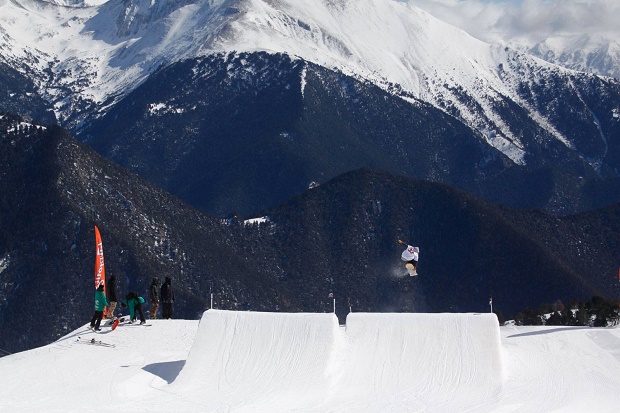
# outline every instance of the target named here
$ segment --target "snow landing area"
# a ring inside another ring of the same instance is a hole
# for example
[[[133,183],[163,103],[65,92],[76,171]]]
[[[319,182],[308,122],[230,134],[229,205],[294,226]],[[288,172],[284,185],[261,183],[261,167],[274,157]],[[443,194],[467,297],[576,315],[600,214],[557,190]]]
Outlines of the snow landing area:
[[[620,330],[615,328],[553,327],[499,327],[496,318],[489,314],[383,314],[353,313],[348,315],[345,326],[339,326],[334,314],[232,312],[209,309],[200,321],[172,320],[151,320],[147,326],[123,323],[113,332],[106,326],[101,333],[93,333],[85,326],[47,346],[0,358],[0,412],[250,412],[617,412],[620,405]],[[81,343],[92,338],[115,345],[106,347]]]

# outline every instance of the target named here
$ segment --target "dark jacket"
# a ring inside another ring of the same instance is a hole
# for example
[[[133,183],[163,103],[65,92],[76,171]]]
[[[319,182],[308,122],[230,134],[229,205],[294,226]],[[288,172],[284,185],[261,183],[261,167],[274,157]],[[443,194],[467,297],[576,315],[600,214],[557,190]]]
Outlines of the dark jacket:
[[[150,287],[149,292],[150,302],[153,303],[159,303],[159,292],[158,283],[155,281],[153,281]]]
[[[109,302],[117,302],[116,284],[116,280],[115,276],[112,276],[108,281],[106,286],[107,288],[106,296]]]
[[[161,301],[164,303],[173,303],[175,299],[174,293],[173,289],[171,285],[171,279],[168,277],[166,277],[166,282],[162,285],[161,290]]]

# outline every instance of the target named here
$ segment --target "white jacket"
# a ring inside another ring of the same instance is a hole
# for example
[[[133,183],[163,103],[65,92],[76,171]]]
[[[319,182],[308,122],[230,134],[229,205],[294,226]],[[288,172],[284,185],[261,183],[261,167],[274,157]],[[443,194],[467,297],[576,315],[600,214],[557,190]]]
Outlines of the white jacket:
[[[408,245],[407,246],[407,247],[403,252],[400,258],[404,261],[411,261],[413,260],[418,261],[419,253],[419,247],[415,247]]]

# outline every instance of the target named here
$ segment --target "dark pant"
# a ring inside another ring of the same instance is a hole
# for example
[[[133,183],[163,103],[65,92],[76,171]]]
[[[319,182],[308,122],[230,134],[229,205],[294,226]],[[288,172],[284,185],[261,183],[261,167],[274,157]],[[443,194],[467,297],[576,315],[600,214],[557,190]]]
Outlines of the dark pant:
[[[171,319],[173,316],[173,303],[169,303],[163,302],[162,305],[162,318],[165,319]]]
[[[140,303],[134,307],[134,318],[135,320],[136,312],[140,315],[140,318],[141,322],[145,322],[145,319],[142,308],[142,304]]]
[[[100,324],[102,320],[103,316],[103,311],[95,311],[93,316],[91,320],[90,326],[96,328],[94,329],[98,329],[100,328]]]

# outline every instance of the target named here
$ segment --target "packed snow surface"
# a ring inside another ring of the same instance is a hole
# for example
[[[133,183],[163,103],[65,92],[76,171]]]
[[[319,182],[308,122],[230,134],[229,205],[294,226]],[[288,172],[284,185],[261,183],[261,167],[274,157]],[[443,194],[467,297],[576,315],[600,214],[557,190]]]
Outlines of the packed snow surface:
[[[494,316],[489,314],[384,314],[352,313],[347,317],[346,326],[339,326],[334,314],[309,314],[261,313],[208,310],[200,321],[170,320],[152,320],[147,327],[123,323],[113,332],[106,326],[98,335],[83,327],[49,345],[0,359],[0,411],[13,412],[52,411],[73,412],[123,411],[178,412],[573,412],[583,411],[616,412],[620,401],[620,330],[615,328],[557,327],[499,327]],[[92,338],[115,345],[108,348],[84,343]]]

